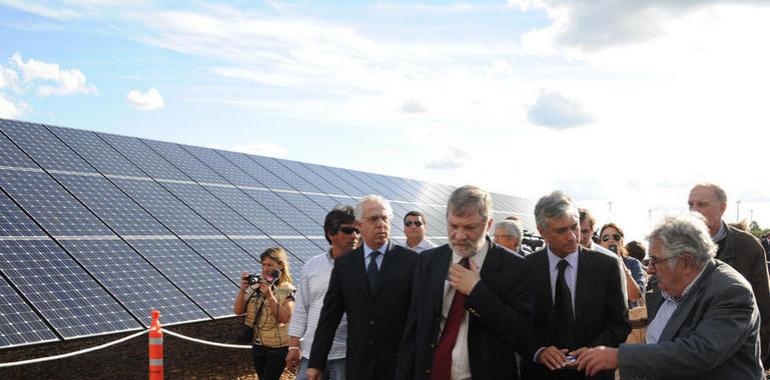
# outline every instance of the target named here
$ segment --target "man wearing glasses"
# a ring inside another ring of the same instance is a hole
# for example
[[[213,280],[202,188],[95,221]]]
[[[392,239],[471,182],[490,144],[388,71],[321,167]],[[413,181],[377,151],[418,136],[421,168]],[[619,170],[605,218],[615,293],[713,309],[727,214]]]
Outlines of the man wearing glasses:
[[[650,263],[647,270],[658,277],[660,292],[650,296],[647,301],[648,310],[651,321],[646,334],[646,344],[621,344],[619,348],[599,347],[587,350],[578,358],[577,368],[590,376],[603,370],[619,368],[622,379],[652,378],[701,379],[764,379],[759,347],[760,316],[758,308],[750,286],[737,271],[725,263],[714,259],[717,250],[702,216],[692,213],[683,216],[666,218],[648,235]]]
[[[319,379],[327,365],[327,358],[331,350],[337,329],[343,314],[347,316],[348,328],[346,355],[346,377],[350,379],[393,380],[397,354],[401,337],[405,328],[407,314],[412,298],[412,281],[418,257],[414,251],[398,245],[390,240],[392,209],[388,201],[378,195],[370,195],[361,199],[355,208],[355,224],[361,231],[362,245],[348,254],[344,254],[335,260],[311,348],[307,372],[309,380]]]
[[[425,216],[421,211],[412,210],[405,214],[403,222],[404,222],[404,230],[406,237],[406,246],[418,253],[423,252],[421,251],[435,247],[437,246],[425,238],[426,231]]]
[[[360,230],[354,225],[355,219],[353,206],[345,206],[337,206],[328,213],[325,219],[324,228],[325,237],[331,246],[327,253],[316,255],[305,263],[300,276],[299,287],[295,295],[295,306],[289,328],[289,350],[286,360],[286,368],[296,373],[296,380],[307,380],[306,372],[314,335],[326,292],[329,285],[329,280],[334,264],[334,259],[358,247]],[[324,374],[324,379],[331,380],[345,380],[345,360],[347,329],[347,320],[343,316],[337,329],[331,349],[329,353]],[[294,371],[299,365],[299,371]]]
[[[706,219],[711,238],[718,248],[716,258],[730,265],[745,277],[751,285],[759,308],[762,323],[761,330],[761,336],[762,356],[766,369],[770,366],[768,354],[770,350],[770,287],[765,254],[758,240],[750,234],[728,225],[722,218],[726,209],[727,201],[727,194],[720,186],[708,183],[694,185],[689,195],[688,202],[689,209],[703,215]]]

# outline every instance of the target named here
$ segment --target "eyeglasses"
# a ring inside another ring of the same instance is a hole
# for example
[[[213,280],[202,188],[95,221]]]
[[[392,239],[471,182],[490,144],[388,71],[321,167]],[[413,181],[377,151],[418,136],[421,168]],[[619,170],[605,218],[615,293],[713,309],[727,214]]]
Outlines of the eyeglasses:
[[[407,221],[405,222],[404,223],[405,227],[412,227],[413,225],[417,227],[421,227],[424,223],[420,221]]]
[[[612,234],[610,235],[603,235],[601,238],[602,241],[605,242],[609,241],[610,239],[611,238],[616,241],[621,241],[619,240],[623,237],[619,234]]]
[[[679,256],[669,257],[660,259],[653,257],[655,256],[650,256],[648,263],[651,266],[657,269],[657,265],[670,260],[679,258]]]
[[[340,227],[338,231],[348,235],[353,233],[360,234],[360,229],[356,227],[344,226],[345,227]]]

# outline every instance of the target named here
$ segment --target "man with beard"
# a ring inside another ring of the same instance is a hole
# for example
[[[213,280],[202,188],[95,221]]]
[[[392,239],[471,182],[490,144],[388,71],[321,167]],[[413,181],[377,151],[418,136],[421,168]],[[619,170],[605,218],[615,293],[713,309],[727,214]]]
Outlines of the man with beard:
[[[492,223],[491,214],[491,198],[488,193],[474,186],[464,186],[454,190],[448,202],[446,215],[449,244],[421,252],[413,288],[415,292],[400,350],[396,379],[462,380],[471,379],[518,379],[515,351],[524,340],[531,326],[533,311],[532,288],[530,277],[530,267],[524,259],[491,242],[487,235]]]

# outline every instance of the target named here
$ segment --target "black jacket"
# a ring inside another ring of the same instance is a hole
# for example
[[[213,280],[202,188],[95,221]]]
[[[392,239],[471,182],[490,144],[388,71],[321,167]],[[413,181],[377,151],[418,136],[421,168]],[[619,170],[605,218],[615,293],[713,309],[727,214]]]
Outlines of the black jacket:
[[[534,307],[530,264],[521,257],[487,240],[490,247],[480,271],[481,280],[465,299],[464,306],[469,313],[468,342],[470,368],[473,379],[518,379],[515,352],[516,348],[521,346],[531,327]],[[415,296],[400,349],[396,379],[429,379],[435,350],[440,337],[440,325],[445,282],[453,252],[447,244],[439,247],[424,251],[420,254],[418,272],[414,285]]]
[[[351,379],[375,379],[392,380],[394,376],[397,352],[406,321],[409,305],[412,298],[412,280],[418,257],[416,253],[391,241],[383,259],[374,291],[370,292],[366,273],[363,246],[351,252],[338,257],[335,261],[311,350],[308,368],[324,369],[336,330],[343,314],[347,314],[348,332],[346,354],[346,376]]]
[[[630,331],[627,306],[621,289],[620,278],[621,274],[618,268],[616,260],[607,255],[580,247],[578,253],[578,263],[575,294],[576,348],[602,345],[614,347],[625,341]],[[554,373],[540,364],[533,363],[533,357],[539,348],[553,345],[555,321],[547,248],[543,248],[525,258],[532,264],[535,292],[535,320],[534,327],[527,343],[528,346],[522,359],[522,371],[527,379],[551,379]],[[602,374],[597,378],[612,378],[612,372]]]

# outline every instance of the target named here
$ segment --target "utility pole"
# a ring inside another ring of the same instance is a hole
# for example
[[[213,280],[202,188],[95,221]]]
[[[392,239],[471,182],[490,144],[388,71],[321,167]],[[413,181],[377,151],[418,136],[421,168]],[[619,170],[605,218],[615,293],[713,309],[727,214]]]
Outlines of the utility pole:
[[[739,221],[740,221],[740,208],[741,200],[737,200],[736,203],[736,222]]]

